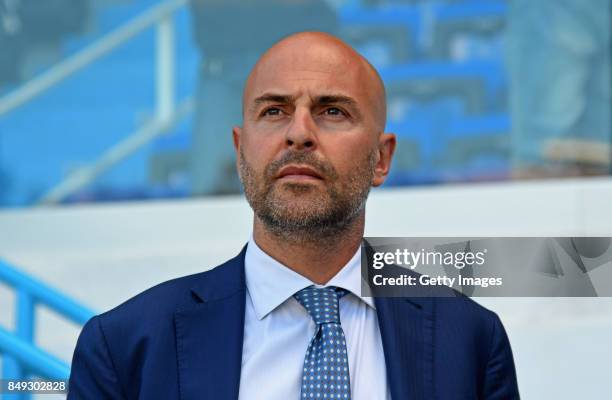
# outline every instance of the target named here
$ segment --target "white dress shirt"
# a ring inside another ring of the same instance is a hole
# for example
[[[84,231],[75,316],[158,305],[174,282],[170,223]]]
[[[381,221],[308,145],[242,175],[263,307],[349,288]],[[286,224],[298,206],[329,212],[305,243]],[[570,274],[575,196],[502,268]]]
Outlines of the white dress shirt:
[[[303,365],[306,350],[315,332],[315,324],[309,314],[293,297],[296,292],[313,284],[310,280],[286,267],[262,251],[251,237],[245,254],[245,270],[247,291],[246,298],[244,335],[239,400],[299,400]],[[385,361],[375,306],[372,298],[361,298],[360,249],[353,257],[325,286],[335,286],[346,289],[349,293],[340,299],[340,320],[346,338],[348,357],[352,400],[390,400],[390,395],[387,382]]]

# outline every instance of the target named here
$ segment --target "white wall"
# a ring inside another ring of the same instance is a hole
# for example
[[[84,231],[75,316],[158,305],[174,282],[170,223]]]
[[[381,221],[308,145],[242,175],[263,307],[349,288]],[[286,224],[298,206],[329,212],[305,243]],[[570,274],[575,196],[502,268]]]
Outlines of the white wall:
[[[0,256],[97,311],[109,309],[150,286],[171,278],[205,270],[235,255],[249,237],[252,214],[246,202],[240,196],[214,199],[82,206],[0,211]],[[517,236],[612,235],[612,179],[591,179],[541,182],[462,185],[411,189],[390,189],[375,191],[368,202],[366,232],[370,236]],[[500,314],[509,333],[514,349],[523,399],[600,399],[610,391],[609,364],[612,354],[609,338],[612,331],[612,302],[608,299],[489,299],[478,300]],[[67,361],[70,359],[79,329],[44,311],[39,316],[37,335],[40,345]],[[12,327],[12,298],[9,290],[0,285],[0,324]]]

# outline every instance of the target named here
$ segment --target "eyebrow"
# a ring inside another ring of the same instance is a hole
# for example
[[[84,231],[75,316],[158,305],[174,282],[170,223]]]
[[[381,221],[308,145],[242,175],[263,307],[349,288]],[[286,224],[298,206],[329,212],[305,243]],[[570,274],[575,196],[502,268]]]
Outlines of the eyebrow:
[[[358,110],[357,102],[352,98],[348,96],[339,94],[327,94],[325,95],[315,96],[312,102],[316,105],[343,104]],[[253,100],[252,111],[262,104],[268,103],[291,104],[295,102],[297,96],[271,93],[266,93]]]
[[[270,93],[266,93],[254,99],[253,102],[252,109],[255,109],[262,104],[269,103],[273,103],[290,104],[295,101],[295,96],[278,94]]]
[[[315,97],[314,102],[316,104],[322,105],[333,104],[344,104],[350,106],[355,106],[357,105],[356,101],[352,98],[348,96],[340,95],[325,95],[321,96]]]

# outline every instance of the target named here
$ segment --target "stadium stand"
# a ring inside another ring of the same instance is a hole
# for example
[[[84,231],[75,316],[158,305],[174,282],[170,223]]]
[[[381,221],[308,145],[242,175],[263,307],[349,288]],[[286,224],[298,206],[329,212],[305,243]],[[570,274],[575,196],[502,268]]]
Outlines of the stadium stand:
[[[342,34],[378,67],[388,88],[390,108],[388,129],[399,135],[397,166],[387,185],[410,185],[451,181],[502,179],[507,176],[508,158],[506,147],[509,130],[506,108],[507,86],[501,58],[500,38],[503,30],[506,5],[504,1],[465,0],[461,1],[389,1],[347,1],[338,12]],[[0,117],[0,206],[21,206],[33,204],[74,170],[89,163],[152,117],[154,106],[154,30],[148,30],[20,108]],[[119,163],[86,188],[63,198],[64,203],[151,198],[185,197],[190,194],[188,152],[191,142],[192,122],[188,118],[169,134],[150,143],[129,158]],[[92,3],[88,22],[63,34],[60,47],[63,58],[71,56],[160,2],[155,0],[108,0]],[[177,99],[191,96],[196,85],[198,58],[192,39],[189,11],[184,7],[176,16]],[[3,93],[16,86],[5,86]]]

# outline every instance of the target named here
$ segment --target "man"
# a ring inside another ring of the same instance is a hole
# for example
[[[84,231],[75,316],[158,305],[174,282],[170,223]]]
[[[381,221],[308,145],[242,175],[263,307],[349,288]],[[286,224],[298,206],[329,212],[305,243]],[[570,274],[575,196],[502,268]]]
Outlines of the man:
[[[360,247],[364,231],[365,203],[370,187],[382,185],[388,173],[395,145],[395,135],[385,133],[385,88],[373,67],[352,49],[331,35],[309,32],[290,36],[270,48],[257,63],[247,81],[243,97],[243,127],[233,128],[233,139],[246,196],[255,213],[252,239],[238,256],[213,270],[164,283],[89,321],[80,336],[73,360],[69,399],[284,399],[518,399],[511,349],[498,316],[466,298],[360,298]]]

